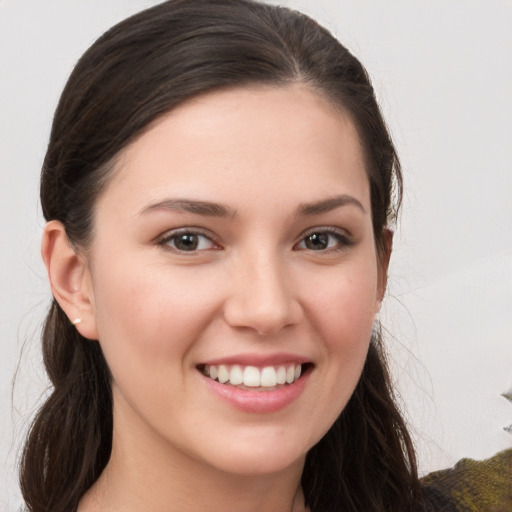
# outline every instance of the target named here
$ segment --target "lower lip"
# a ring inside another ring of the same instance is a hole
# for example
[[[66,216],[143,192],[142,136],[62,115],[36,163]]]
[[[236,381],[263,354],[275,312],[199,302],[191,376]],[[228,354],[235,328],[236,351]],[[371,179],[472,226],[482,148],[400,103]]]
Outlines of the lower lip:
[[[284,386],[278,389],[269,391],[252,391],[241,389],[233,386],[222,384],[206,376],[202,375],[209,389],[225,402],[238,409],[244,412],[255,413],[270,413],[280,411],[297,399],[304,389],[310,374],[310,370],[295,382]]]

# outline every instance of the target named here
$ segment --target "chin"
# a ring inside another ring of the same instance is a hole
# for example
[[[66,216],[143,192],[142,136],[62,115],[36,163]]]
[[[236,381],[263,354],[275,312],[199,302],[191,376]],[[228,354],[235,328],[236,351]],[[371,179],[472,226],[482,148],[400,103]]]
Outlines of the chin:
[[[273,453],[264,452],[254,453],[246,452],[238,457],[232,458],[227,457],[217,462],[217,468],[224,472],[246,477],[257,477],[276,474],[289,469],[290,467],[296,466],[302,469],[306,454],[276,453],[274,449]]]
[[[292,436],[286,436],[267,433],[265,437],[252,436],[250,440],[233,439],[232,435],[230,444],[222,443],[217,444],[218,449],[213,452],[204,453],[203,458],[210,465],[224,472],[245,476],[261,476],[275,474],[295,466],[302,468],[308,450],[316,441],[310,443]]]

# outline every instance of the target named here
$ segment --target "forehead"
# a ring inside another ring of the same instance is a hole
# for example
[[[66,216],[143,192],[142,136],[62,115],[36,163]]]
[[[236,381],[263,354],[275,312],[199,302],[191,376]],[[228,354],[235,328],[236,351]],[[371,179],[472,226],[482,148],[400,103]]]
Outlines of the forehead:
[[[216,200],[239,203],[255,198],[281,202],[289,200],[314,201],[321,195],[326,196],[347,193],[357,196],[358,200],[369,207],[368,181],[359,137],[350,116],[313,90],[300,84],[283,87],[253,87],[218,91],[205,94],[185,102],[159,119],[142,135],[125,149],[119,159],[114,177],[100,200],[115,200],[115,195],[128,195],[142,206],[146,201],[170,194],[192,196],[198,199],[209,199],[213,193]]]

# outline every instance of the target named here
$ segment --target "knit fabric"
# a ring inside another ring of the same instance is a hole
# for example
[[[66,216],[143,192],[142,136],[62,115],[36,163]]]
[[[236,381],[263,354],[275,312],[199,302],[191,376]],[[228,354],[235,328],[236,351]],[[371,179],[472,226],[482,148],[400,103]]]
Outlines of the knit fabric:
[[[422,479],[422,483],[430,496],[439,498],[441,502],[446,503],[442,510],[453,510],[457,512],[512,512],[512,449],[508,449],[486,460],[480,461],[469,459],[462,459],[452,468],[431,473]]]

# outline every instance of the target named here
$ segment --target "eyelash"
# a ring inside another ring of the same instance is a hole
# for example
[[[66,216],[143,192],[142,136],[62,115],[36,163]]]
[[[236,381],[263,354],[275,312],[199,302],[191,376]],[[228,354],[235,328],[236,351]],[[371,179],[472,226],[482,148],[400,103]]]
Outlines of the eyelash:
[[[182,228],[168,233],[158,240],[157,239],[157,244],[166,250],[182,254],[196,254],[205,250],[215,250],[220,248],[212,236],[200,230],[193,228]],[[171,246],[172,240],[176,241],[179,237],[184,235],[188,235],[205,238],[214,246],[210,249],[196,249],[189,251],[182,250]]]
[[[212,236],[200,230],[192,228],[184,228],[170,232],[161,238],[157,240],[157,244],[167,250],[181,254],[196,254],[208,250],[217,250],[221,248],[219,244],[214,240]],[[294,249],[301,250],[310,250],[311,252],[326,253],[344,250],[356,244],[346,232],[332,228],[315,227],[309,230],[302,235],[300,241],[294,245]],[[205,249],[199,249],[195,248],[189,251],[180,249],[176,247],[171,246],[172,241],[184,235],[190,235],[196,237],[201,237],[207,239],[214,247]],[[328,247],[317,251],[308,247],[298,248],[297,246],[306,242],[307,238],[314,235],[325,235],[335,239],[337,243],[334,247]]]
[[[325,253],[340,251],[345,250],[355,244],[354,240],[343,230],[339,230],[334,228],[322,227],[315,227],[305,232],[301,237],[301,239],[296,246],[305,242],[307,238],[313,235],[326,235],[335,239],[337,243],[334,247],[328,247],[328,248],[316,251],[306,247],[300,250],[311,250],[312,252]]]

